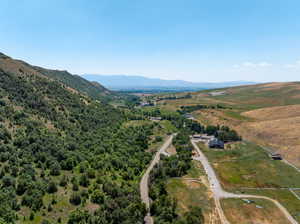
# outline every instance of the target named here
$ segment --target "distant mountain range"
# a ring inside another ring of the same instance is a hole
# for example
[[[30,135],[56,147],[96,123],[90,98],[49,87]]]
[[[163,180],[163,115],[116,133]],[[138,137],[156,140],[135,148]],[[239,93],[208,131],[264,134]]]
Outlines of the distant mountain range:
[[[208,89],[228,87],[244,85],[256,84],[255,82],[243,81],[221,82],[216,83],[202,82],[196,83],[198,82],[192,82],[181,80],[167,80],[156,78],[149,78],[141,76],[121,75],[105,75],[89,74],[85,74],[81,76],[90,81],[94,81],[99,83],[109,89],[114,90],[153,90],[157,89],[176,90],[191,90]]]

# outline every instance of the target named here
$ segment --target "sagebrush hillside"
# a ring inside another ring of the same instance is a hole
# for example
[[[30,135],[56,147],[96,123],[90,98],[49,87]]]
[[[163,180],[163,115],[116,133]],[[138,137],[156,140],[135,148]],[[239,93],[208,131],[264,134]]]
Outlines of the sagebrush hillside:
[[[113,94],[113,93],[98,83],[96,84],[88,81],[84,79],[77,75],[73,75],[66,71],[55,70],[47,69],[36,66],[29,65],[28,63],[18,60],[13,59],[1,53],[0,54],[0,67],[3,71],[21,75],[21,74],[30,75],[34,74],[40,76],[45,76],[54,80],[56,80],[75,90],[80,92],[94,99],[99,99],[103,100],[107,97]]]
[[[138,189],[138,182],[141,174],[151,158],[151,153],[146,151],[153,126],[152,124],[134,127],[122,125],[129,119],[130,112],[124,112],[109,105],[95,100],[77,90],[74,85],[50,76],[55,73],[42,71],[25,63],[13,60],[5,55],[1,55],[0,64],[0,207],[0,223],[132,223],[142,223],[146,210],[140,199]]]

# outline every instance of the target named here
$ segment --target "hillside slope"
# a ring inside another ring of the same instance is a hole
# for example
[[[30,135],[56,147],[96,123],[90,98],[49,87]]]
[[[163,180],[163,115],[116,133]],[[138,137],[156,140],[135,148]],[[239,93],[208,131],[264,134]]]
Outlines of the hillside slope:
[[[73,75],[66,71],[52,70],[30,65],[27,63],[19,60],[15,60],[1,53],[0,54],[0,67],[3,71],[12,73],[17,74],[25,73],[26,74],[33,74],[42,76],[46,76],[50,78],[58,81],[73,89],[83,93],[90,97],[94,99],[105,99],[105,97],[110,95],[113,93],[108,90],[98,83],[96,84],[88,81],[77,75]]]
[[[204,124],[226,125],[231,127],[238,131],[244,138],[265,146],[275,152],[281,153],[285,159],[300,167],[300,143],[299,138],[300,120],[300,82],[289,82],[285,83],[267,83],[263,84],[242,86],[202,91],[190,93],[192,97],[188,99],[164,100],[159,103],[162,107],[175,110],[179,109],[183,106],[194,106],[195,109],[192,111],[195,117]],[[204,104],[207,108],[196,109],[200,106]]]
[[[151,125],[128,127],[122,124],[128,120],[124,112],[98,101],[93,100],[89,97],[55,79],[50,78],[36,68],[1,55],[0,64],[0,206],[0,223],[47,223],[46,220],[51,223],[142,223],[146,211],[140,200],[138,189],[138,179],[151,158],[151,153],[146,151],[148,144],[148,137],[151,132]]]
[[[287,105],[300,104],[300,82],[287,82],[285,83],[269,83],[254,85],[234,87],[221,89],[210,91],[199,92],[199,95],[214,100],[218,100],[225,103],[234,105],[238,105],[246,109],[251,108],[255,109],[273,106],[282,106]],[[214,96],[210,94],[216,92],[224,92],[223,94]]]

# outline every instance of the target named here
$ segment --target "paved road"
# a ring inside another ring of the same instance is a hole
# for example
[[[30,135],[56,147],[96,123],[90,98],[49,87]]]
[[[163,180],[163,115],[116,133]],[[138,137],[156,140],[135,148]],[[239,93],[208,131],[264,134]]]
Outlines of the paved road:
[[[205,155],[202,152],[197,145],[192,139],[191,141],[194,147],[197,151],[199,155],[198,157],[193,157],[193,159],[201,162],[203,166],[208,177],[209,182],[211,189],[213,193],[217,211],[218,211],[221,221],[224,224],[229,224],[229,221],[227,220],[220,203],[220,199],[223,198],[256,198],[265,199],[273,202],[283,213],[289,221],[293,224],[297,224],[298,223],[282,205],[277,201],[268,197],[255,195],[237,194],[232,193],[224,191],[221,186],[214,171]]]
[[[159,162],[160,158],[160,154],[164,152],[170,146],[172,142],[172,140],[175,134],[172,135],[168,137],[168,138],[163,145],[158,151],[155,155],[149,166],[143,176],[140,183],[140,192],[142,201],[146,204],[146,207],[148,211],[147,215],[144,220],[146,224],[153,224],[154,222],[152,217],[151,216],[150,211],[150,207],[149,188],[148,184],[149,176],[149,175],[154,166]]]

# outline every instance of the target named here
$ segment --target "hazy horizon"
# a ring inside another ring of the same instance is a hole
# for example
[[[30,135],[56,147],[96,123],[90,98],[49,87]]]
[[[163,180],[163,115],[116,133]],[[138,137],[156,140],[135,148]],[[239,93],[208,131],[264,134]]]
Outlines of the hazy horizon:
[[[158,79],[170,81],[183,81],[195,83],[205,83],[207,82],[199,81],[193,81],[185,80],[184,77],[181,79],[163,78],[153,76],[151,77],[143,75],[133,74],[97,74],[93,73],[95,74],[79,74],[79,76],[84,77],[86,75],[104,76],[118,76],[135,77],[140,77],[152,79]],[[222,82],[251,82],[253,81],[245,80],[229,80],[225,81]],[[221,81],[209,81],[206,83],[218,83]],[[261,82],[256,82],[259,83],[263,83]]]
[[[169,80],[182,80],[196,82],[218,82],[243,80],[257,82],[286,81],[299,81],[300,67],[300,16],[299,12],[300,2],[295,0],[284,1],[256,0],[249,2],[234,0],[224,1],[198,1],[194,0],[187,2],[177,0],[173,1],[94,1],[71,1],[3,0],[0,9],[0,51],[14,58],[23,60],[34,65],[54,69],[67,70],[73,74],[138,75],[150,78],[159,78]]]

